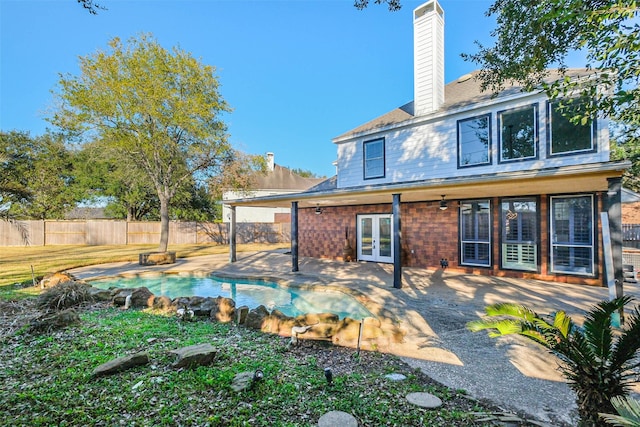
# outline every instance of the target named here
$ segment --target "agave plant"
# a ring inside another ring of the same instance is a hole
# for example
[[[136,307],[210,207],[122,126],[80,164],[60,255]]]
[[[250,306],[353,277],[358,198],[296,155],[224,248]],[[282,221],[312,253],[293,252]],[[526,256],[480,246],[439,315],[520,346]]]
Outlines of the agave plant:
[[[615,413],[611,399],[618,396],[626,396],[629,392],[629,386],[637,379],[640,362],[636,356],[640,346],[640,311],[637,306],[625,321],[626,327],[617,332],[612,323],[612,316],[625,308],[623,307],[634,299],[628,295],[613,300],[600,302],[587,313],[582,327],[578,326],[564,311],[559,311],[550,316],[541,316],[525,306],[512,303],[499,303],[485,307],[486,316],[479,320],[468,322],[467,327],[472,331],[488,330],[491,337],[514,334],[521,335],[539,343],[548,349],[560,359],[560,371],[576,395],[581,426],[602,426],[607,424],[599,417],[599,413]]]
[[[605,421],[608,424],[625,427],[640,427],[640,401],[630,398],[617,397],[612,398],[611,402],[618,413],[618,415],[600,413],[600,415]]]

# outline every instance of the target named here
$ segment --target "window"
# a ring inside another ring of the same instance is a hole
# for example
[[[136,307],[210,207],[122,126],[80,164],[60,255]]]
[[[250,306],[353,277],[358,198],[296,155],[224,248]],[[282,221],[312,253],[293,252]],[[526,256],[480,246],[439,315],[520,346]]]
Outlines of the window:
[[[551,102],[549,103],[550,155],[590,151],[594,150],[593,133],[593,122],[575,124],[571,122],[569,118],[580,109],[581,104],[578,100],[573,103],[563,106],[558,102]]]
[[[486,200],[472,201],[462,202],[460,206],[461,257],[461,263],[468,265],[491,266],[490,254],[491,250],[491,229],[490,202]]]
[[[536,116],[537,104],[513,110],[498,112],[500,153],[500,160],[505,161],[527,159],[537,157],[537,133]]]
[[[489,156],[490,146],[490,115],[482,116],[458,121],[458,166],[462,167],[486,164],[490,164]]]
[[[535,199],[525,198],[527,199],[506,199],[501,202],[501,218],[502,230],[501,234],[502,242],[502,267],[513,269],[535,271],[537,270],[537,258],[538,248],[537,241],[538,237],[537,224],[537,204]]]
[[[593,232],[594,228],[593,205],[593,197],[589,196],[568,196],[551,198],[551,227],[552,239],[551,268],[552,272],[583,274],[593,274],[594,268],[594,243]]]
[[[365,179],[385,177],[384,139],[378,139],[376,140],[364,142],[364,177]]]

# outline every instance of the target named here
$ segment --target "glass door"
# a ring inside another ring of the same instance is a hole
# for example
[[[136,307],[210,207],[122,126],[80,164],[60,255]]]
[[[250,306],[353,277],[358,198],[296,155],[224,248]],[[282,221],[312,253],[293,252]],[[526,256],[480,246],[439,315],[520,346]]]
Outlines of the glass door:
[[[373,215],[358,215],[357,220],[358,230],[357,255],[359,260],[393,263],[393,226],[391,214],[375,214]]]

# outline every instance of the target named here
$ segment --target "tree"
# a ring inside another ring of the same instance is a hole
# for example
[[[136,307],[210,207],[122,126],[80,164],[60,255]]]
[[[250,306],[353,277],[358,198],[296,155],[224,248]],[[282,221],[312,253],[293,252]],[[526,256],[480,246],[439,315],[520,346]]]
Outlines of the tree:
[[[374,4],[387,4],[388,10],[391,11],[396,11],[400,10],[402,6],[400,0],[374,0]],[[370,0],[354,0],[354,5],[356,8],[361,10],[368,7]]]
[[[153,185],[160,203],[161,234],[159,252],[166,252],[168,244],[170,202],[187,181],[219,173],[232,157],[234,152],[227,140],[226,127],[220,116],[230,110],[218,91],[219,83],[212,66],[204,65],[180,48],[174,47],[171,52],[161,47],[151,35],[141,35],[124,45],[118,37],[109,42],[110,52],[99,51],[95,54],[80,58],[80,76],[60,76],[57,109],[49,121],[78,138],[100,139],[114,152],[139,166]]]
[[[77,0],[78,3],[91,14],[96,15],[98,12],[98,10],[105,10],[107,9],[97,3],[93,0]]]
[[[60,136],[48,133],[40,137],[32,138],[26,133],[13,132],[2,134],[1,143],[4,149],[4,156],[10,160],[3,167],[1,196],[5,203],[12,203],[6,213],[19,217],[35,218],[39,219],[60,218],[80,199],[73,184],[73,168],[72,161],[74,153],[68,150]]]
[[[474,54],[463,54],[464,58],[481,66],[480,77],[482,89],[497,92],[514,82],[524,85],[525,90],[543,89],[550,98],[563,100],[566,114],[572,121],[585,123],[599,113],[624,126],[626,131],[615,138],[617,144],[612,153],[612,160],[629,159],[634,167],[625,173],[624,184],[640,190],[636,172],[640,169],[638,129],[640,125],[640,26],[637,21],[639,9],[636,0],[498,0],[488,9],[487,16],[496,15],[497,27],[492,33],[496,44],[488,48],[477,42],[480,51]],[[585,54],[587,75],[580,78],[569,78],[566,64],[568,56],[575,50]],[[561,78],[550,79],[550,69],[557,67]]]
[[[479,320],[467,323],[467,328],[473,331],[488,330],[491,337],[514,334],[518,334],[536,342],[548,349],[560,359],[562,373],[571,388],[575,393],[582,426],[602,426],[607,424],[599,417],[599,413],[614,413],[614,407],[611,402],[614,397],[627,395],[637,376],[636,370],[640,365],[637,355],[640,345],[640,310],[636,306],[633,313],[626,321],[626,329],[617,332],[612,325],[612,316],[633,300],[628,295],[611,301],[602,301],[587,313],[581,328],[563,311],[558,311],[553,316],[543,317],[528,308],[518,304],[508,303],[493,304],[485,308],[487,316]]]

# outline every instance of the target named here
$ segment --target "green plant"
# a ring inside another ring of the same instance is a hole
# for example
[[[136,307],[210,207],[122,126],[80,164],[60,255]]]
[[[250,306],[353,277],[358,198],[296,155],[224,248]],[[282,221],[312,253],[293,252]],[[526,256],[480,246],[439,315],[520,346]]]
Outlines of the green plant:
[[[634,382],[640,362],[635,357],[640,345],[640,312],[637,306],[627,320],[627,327],[619,332],[614,329],[611,318],[633,299],[629,295],[610,301],[602,301],[587,313],[582,327],[577,326],[564,311],[558,311],[553,316],[542,317],[530,309],[521,305],[512,303],[499,303],[485,307],[487,316],[466,325],[472,331],[488,330],[491,337],[514,334],[521,335],[539,343],[548,349],[561,360],[560,370],[575,394],[582,426],[594,426],[607,425],[599,416],[599,412],[613,412],[612,397],[628,395],[630,383]]]
[[[600,413],[600,417],[604,419],[609,424],[626,427],[640,427],[640,401],[630,398],[614,397],[611,401],[619,415]]]

